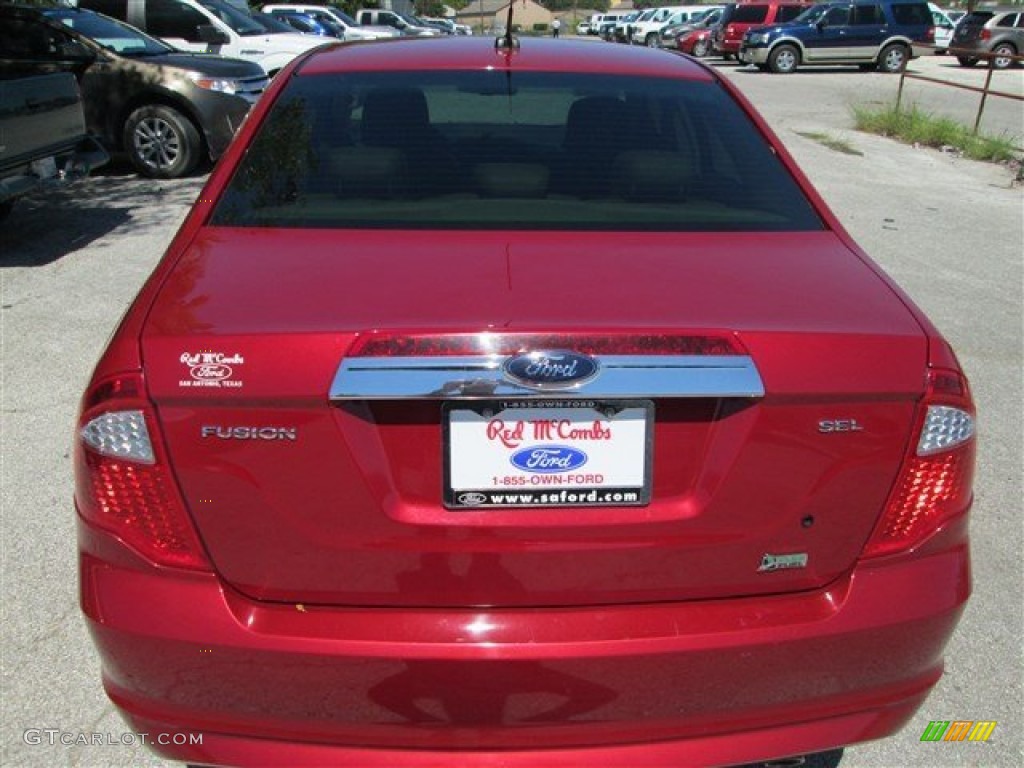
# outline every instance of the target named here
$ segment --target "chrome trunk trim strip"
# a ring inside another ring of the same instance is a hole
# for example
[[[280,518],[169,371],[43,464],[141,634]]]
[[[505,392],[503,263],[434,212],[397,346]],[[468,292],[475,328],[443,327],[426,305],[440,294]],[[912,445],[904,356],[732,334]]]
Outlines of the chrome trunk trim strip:
[[[706,397],[759,398],[765,395],[764,384],[750,356],[624,356],[594,356],[600,365],[600,375],[576,387],[551,391],[539,391],[511,381],[504,376],[502,366],[507,358],[503,356],[401,357],[357,357],[343,360],[330,386],[331,401],[397,399],[472,400],[512,397],[526,399],[633,398],[701,398]]]

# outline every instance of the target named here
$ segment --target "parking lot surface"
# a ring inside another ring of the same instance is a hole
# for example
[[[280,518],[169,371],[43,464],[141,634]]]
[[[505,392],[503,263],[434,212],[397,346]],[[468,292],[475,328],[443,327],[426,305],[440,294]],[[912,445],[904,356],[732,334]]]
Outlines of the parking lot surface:
[[[852,131],[851,104],[889,99],[895,92],[896,77],[842,70],[803,70],[789,77],[763,75],[728,64],[720,66],[760,109],[852,235],[917,301],[957,349],[975,390],[981,434],[972,529],[976,592],[948,650],[946,675],[917,716],[896,738],[847,749],[841,764],[845,768],[889,766],[1020,766],[1022,750],[1022,638],[1024,631],[1021,504],[1022,496],[1022,280],[1024,276],[1024,195],[1007,167],[973,163],[938,151],[917,149]],[[63,192],[23,200],[0,228],[0,327],[2,346],[2,641],[3,709],[0,763],[6,766],[168,766],[139,744],[102,694],[96,657],[77,608],[74,518],[69,454],[77,400],[106,339],[201,189],[202,178],[157,183],[137,178],[122,166],[118,166]],[[930,720],[985,720],[999,723],[987,743],[926,743],[919,740]],[[1015,101],[988,112],[982,126],[991,131],[1024,131],[1024,122]],[[858,154],[837,153],[810,136],[823,132],[842,139]],[[973,120],[974,94],[949,102]],[[1006,88],[1017,87],[1024,74],[1011,71]],[[924,91],[915,100],[929,108]]]

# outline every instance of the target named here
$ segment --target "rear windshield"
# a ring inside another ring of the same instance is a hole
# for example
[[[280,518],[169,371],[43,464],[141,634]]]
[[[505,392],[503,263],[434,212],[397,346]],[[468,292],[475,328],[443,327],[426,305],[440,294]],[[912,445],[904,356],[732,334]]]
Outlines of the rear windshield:
[[[738,5],[729,18],[729,22],[744,23],[759,23],[764,21],[767,17],[769,7],[766,5]]]
[[[222,226],[429,229],[616,230],[655,231],[783,231],[823,229],[814,210],[751,120],[716,83],[647,78],[523,72],[478,71],[423,73],[349,73],[295,77],[275,103],[216,206],[211,223]]]
[[[787,22],[793,20],[805,10],[805,6],[801,5],[780,5],[777,10],[775,21],[779,23]]]
[[[974,26],[983,27],[995,14],[991,12],[983,11],[974,11],[966,16],[961,23],[966,26]]]
[[[895,3],[891,6],[893,17],[899,25],[919,26],[932,26],[931,11],[926,3]]]

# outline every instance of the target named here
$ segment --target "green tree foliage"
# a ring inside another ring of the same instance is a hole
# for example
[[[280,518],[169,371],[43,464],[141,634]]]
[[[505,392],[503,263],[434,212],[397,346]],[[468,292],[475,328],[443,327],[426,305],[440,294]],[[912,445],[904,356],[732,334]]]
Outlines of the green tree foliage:
[[[439,0],[416,0],[414,7],[417,16],[423,16],[439,18],[444,16],[445,9],[444,8],[445,4]]]
[[[326,4],[339,8],[354,18],[356,13],[360,9],[372,9],[380,7],[380,3],[376,0],[329,0]],[[253,0],[249,0],[251,6]]]
[[[576,9],[591,11],[604,12],[608,10],[610,6],[609,0],[537,0],[541,5],[553,12],[570,11]]]

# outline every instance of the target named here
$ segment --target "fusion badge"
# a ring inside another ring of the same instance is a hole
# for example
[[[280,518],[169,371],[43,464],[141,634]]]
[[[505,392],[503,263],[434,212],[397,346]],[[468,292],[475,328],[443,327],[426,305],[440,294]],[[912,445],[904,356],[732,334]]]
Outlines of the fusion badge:
[[[216,438],[224,440],[255,440],[274,441],[278,440],[293,441],[297,440],[297,427],[289,427],[251,426],[252,427],[212,425],[202,425],[201,430],[201,438]]]

